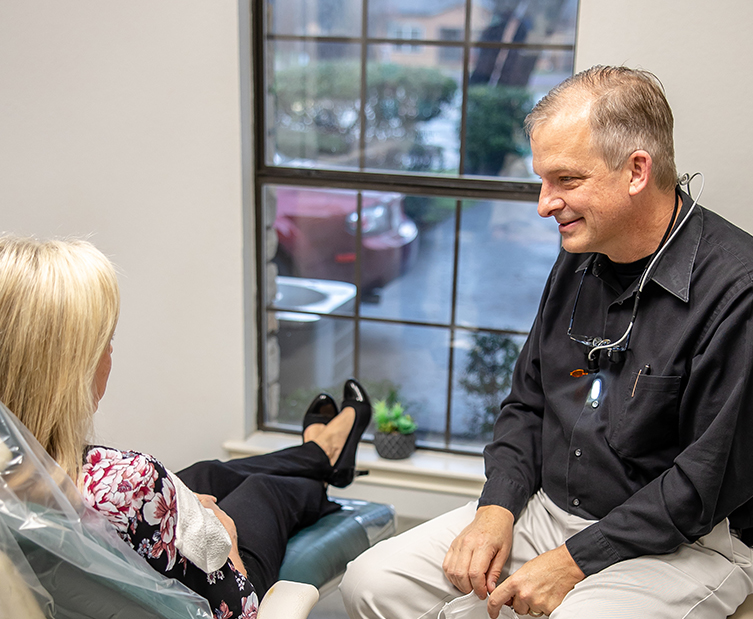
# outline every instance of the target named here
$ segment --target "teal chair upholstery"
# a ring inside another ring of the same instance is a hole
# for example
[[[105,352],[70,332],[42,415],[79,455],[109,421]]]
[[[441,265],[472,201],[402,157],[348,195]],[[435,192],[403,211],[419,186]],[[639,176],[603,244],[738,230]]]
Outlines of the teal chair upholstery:
[[[337,582],[344,572],[347,564],[374,544],[393,535],[396,529],[395,511],[392,506],[360,500],[348,499],[333,499],[341,504],[341,510],[326,516],[313,525],[302,530],[290,539],[280,573],[280,579],[312,584],[326,593]]]

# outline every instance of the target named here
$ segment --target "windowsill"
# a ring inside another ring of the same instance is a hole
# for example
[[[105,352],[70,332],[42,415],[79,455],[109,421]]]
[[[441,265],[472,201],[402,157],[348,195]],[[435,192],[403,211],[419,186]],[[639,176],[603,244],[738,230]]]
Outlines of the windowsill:
[[[362,443],[358,449],[357,468],[368,470],[370,474],[356,478],[359,484],[376,485],[465,496],[477,498],[480,494],[485,480],[482,456],[469,456],[421,450],[417,450],[411,457],[403,460],[389,460],[379,457],[372,444]],[[255,432],[245,440],[230,440],[225,442],[223,446],[233,458],[262,454],[300,444],[300,439],[290,434],[270,432]]]

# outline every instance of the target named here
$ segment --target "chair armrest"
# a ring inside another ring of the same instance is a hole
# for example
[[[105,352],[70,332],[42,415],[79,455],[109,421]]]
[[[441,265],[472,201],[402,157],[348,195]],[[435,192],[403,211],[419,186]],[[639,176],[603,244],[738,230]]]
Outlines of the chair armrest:
[[[8,616],[23,617],[27,619],[44,619],[45,616],[24,580],[5,553],[0,552],[0,616],[4,617]]]
[[[319,598],[319,592],[315,586],[308,584],[282,580],[275,583],[266,593],[258,610],[257,619],[306,619]]]

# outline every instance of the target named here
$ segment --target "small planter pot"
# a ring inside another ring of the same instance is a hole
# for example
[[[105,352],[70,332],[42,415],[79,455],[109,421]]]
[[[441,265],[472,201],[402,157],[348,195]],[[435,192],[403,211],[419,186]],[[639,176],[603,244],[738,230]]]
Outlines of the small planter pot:
[[[415,450],[415,434],[385,433],[377,431],[374,436],[374,443],[377,453],[382,457],[386,459],[404,459],[409,457]]]

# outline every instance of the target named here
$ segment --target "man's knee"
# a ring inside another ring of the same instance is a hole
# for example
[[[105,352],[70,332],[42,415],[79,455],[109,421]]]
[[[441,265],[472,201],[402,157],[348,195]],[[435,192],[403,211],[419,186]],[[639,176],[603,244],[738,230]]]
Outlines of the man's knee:
[[[382,596],[387,582],[391,580],[391,575],[386,571],[383,562],[370,560],[372,554],[368,550],[353,561],[349,563],[340,585],[340,589],[348,616],[352,619],[361,618],[375,618],[380,616],[374,607]]]
[[[346,609],[352,619],[378,619],[383,617],[391,619],[416,618],[439,609],[443,603],[459,594],[446,577],[442,569],[442,561],[453,539],[473,519],[475,512],[475,501],[442,515],[393,538],[381,542],[350,563],[341,584],[341,589]]]

